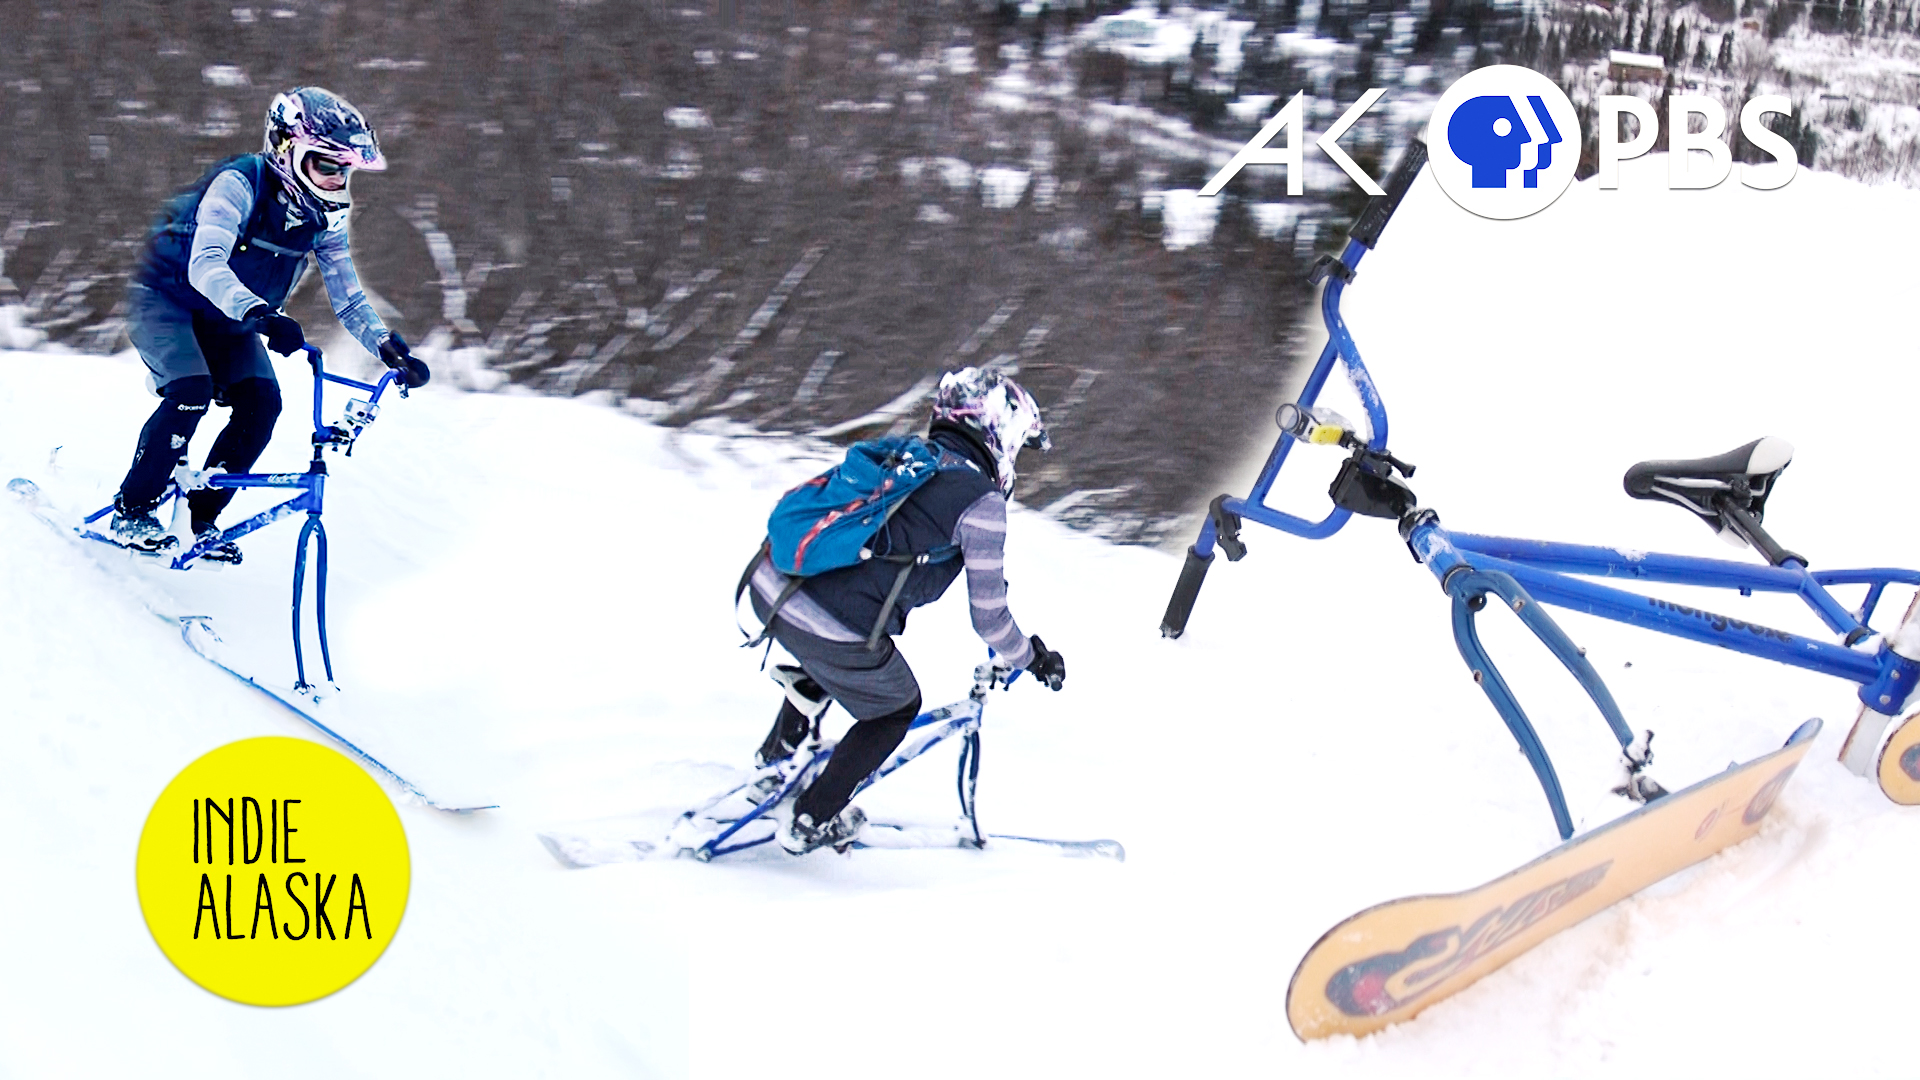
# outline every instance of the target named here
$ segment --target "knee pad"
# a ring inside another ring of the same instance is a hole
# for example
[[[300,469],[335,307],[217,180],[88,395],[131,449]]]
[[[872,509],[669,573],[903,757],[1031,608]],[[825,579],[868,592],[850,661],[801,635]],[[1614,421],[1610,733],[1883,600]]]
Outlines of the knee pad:
[[[793,665],[776,665],[770,674],[774,681],[781,685],[789,702],[804,716],[813,721],[831,705],[831,699],[827,692],[800,667]]]
[[[224,469],[231,472],[244,472],[251,468],[269,443],[281,406],[278,384],[271,379],[247,378],[225,388],[225,401],[232,409],[232,416],[209,452],[206,467]],[[224,498],[197,492],[201,497],[201,505],[224,506]]]
[[[279,417],[282,407],[280,389],[276,381],[263,378],[250,378],[239,381],[225,390],[225,402],[232,407],[235,420],[270,423]]]
[[[176,461],[184,458],[187,445],[207,412],[213,395],[213,384],[209,375],[191,375],[172,380],[162,388],[162,399],[143,427],[133,463],[121,487],[119,504],[125,507],[147,507],[158,503]]]
[[[170,406],[173,412],[204,415],[214,396],[214,387],[210,375],[192,375],[173,380],[161,388],[161,395],[166,406]]]

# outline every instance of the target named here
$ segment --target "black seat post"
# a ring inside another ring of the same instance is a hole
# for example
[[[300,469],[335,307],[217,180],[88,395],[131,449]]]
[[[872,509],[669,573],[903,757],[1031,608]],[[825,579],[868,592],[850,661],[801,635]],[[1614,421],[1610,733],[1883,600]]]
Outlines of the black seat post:
[[[1803,568],[1808,565],[1805,558],[1781,547],[1764,529],[1758,519],[1741,505],[1741,499],[1727,493],[1716,493],[1712,498],[1712,504],[1728,527],[1766,558],[1771,566],[1784,566],[1790,561],[1798,563]]]

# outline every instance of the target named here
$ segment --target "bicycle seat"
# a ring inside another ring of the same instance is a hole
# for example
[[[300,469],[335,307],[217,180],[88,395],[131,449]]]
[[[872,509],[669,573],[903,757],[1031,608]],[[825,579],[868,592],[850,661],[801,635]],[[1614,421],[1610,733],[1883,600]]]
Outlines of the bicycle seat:
[[[1641,462],[1629,468],[1624,479],[1625,490],[1633,498],[1670,501],[1700,516],[1718,533],[1729,527],[1717,505],[1723,498],[1750,514],[1756,523],[1763,519],[1764,504],[1778,476],[1791,462],[1793,448],[1785,439],[1767,436],[1713,457],[1687,460],[1660,460]]]

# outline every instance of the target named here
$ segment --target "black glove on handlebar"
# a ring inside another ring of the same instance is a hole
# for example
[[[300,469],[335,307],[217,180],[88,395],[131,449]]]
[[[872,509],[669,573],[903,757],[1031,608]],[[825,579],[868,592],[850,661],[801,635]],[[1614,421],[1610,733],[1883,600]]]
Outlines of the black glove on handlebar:
[[[410,389],[425,385],[431,378],[430,370],[424,362],[414,357],[407,342],[398,333],[390,333],[387,339],[381,343],[379,352],[382,362],[396,371],[396,377]]]
[[[243,320],[253,331],[264,335],[271,350],[282,355],[291,355],[302,348],[306,342],[302,329],[297,321],[282,313],[275,312],[265,303],[255,306],[246,313]]]
[[[1038,635],[1029,637],[1033,655],[1026,668],[1036,679],[1055,691],[1059,691],[1063,685],[1066,672],[1064,658],[1060,653],[1049,651]]]

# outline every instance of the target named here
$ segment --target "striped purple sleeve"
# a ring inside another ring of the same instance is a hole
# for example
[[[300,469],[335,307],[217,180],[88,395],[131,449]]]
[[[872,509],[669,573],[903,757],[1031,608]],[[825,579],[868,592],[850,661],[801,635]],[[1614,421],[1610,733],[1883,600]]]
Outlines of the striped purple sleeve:
[[[1029,641],[1014,620],[1008,606],[1006,580],[1004,574],[1004,548],[1007,524],[1005,499],[995,490],[981,496],[959,516],[952,539],[960,548],[966,573],[971,619],[974,630],[1004,661],[1016,668],[1024,668],[1034,658]]]
[[[255,195],[245,177],[238,170],[229,169],[218,174],[208,186],[199,204],[191,240],[187,274],[189,283],[232,320],[241,320],[249,309],[265,302],[241,283],[229,264],[238,236],[253,208]]]
[[[318,240],[314,254],[332,307],[341,324],[370,352],[377,355],[381,344],[391,333],[374,309],[359,281],[351,259],[347,226],[344,222],[340,227],[326,232]]]

